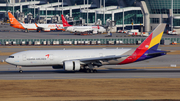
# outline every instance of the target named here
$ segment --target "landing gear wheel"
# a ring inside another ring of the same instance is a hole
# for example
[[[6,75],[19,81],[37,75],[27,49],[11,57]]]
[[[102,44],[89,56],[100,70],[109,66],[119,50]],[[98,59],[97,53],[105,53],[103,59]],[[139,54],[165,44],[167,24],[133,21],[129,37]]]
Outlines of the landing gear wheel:
[[[27,29],[25,29],[25,33],[28,33],[30,31]]]
[[[97,70],[93,70],[93,73],[97,73]]]
[[[86,73],[90,73],[90,69],[86,69]]]
[[[97,70],[95,69],[86,69],[85,72],[88,73],[97,73]]]
[[[22,73],[24,71],[20,70],[19,69],[19,73]]]
[[[90,73],[93,73],[95,71],[92,69],[90,69]]]

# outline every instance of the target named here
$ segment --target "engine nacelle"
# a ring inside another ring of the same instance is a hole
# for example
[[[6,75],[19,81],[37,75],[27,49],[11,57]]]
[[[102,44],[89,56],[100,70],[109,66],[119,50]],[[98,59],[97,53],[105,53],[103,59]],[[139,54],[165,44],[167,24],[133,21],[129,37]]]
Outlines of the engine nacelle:
[[[57,66],[52,66],[53,69],[62,69],[64,67],[61,65],[55,65]]]
[[[80,70],[80,61],[76,60],[72,61],[64,61],[63,64],[63,69],[67,71],[75,71]]]

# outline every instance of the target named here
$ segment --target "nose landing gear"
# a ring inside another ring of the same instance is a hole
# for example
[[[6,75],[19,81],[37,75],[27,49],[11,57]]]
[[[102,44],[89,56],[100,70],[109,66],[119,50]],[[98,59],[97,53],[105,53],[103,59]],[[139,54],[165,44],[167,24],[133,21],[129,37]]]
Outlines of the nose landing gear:
[[[24,71],[20,70],[19,69],[19,73],[22,73]]]

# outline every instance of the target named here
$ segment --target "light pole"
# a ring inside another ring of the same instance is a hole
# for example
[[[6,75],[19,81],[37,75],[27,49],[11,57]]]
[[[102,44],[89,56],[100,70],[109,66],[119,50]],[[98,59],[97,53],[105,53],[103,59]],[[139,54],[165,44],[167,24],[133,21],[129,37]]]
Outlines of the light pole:
[[[173,31],[173,0],[172,0],[171,5],[171,9],[172,13],[171,18],[171,31]]]
[[[84,10],[85,8],[85,0],[84,1]]]
[[[88,15],[88,0],[87,1],[87,26],[88,24],[88,18],[89,20]]]
[[[123,9],[123,32],[124,30],[124,7]]]
[[[35,0],[34,1],[34,20],[35,18]]]
[[[104,1],[104,26],[105,24],[105,0]]]
[[[13,17],[14,15],[14,6],[15,0],[13,0]]]
[[[46,25],[47,23],[47,7],[46,9]]]
[[[63,14],[63,0],[62,1],[62,16]]]
[[[59,8],[59,0],[58,1],[58,10]]]

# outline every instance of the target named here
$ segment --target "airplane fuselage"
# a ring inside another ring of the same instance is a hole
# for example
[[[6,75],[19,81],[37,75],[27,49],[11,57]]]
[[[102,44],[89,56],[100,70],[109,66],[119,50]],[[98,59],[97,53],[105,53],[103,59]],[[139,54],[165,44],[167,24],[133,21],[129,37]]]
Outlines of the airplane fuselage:
[[[101,60],[101,58],[105,58],[107,56],[127,56],[125,57],[111,59],[106,61],[106,59],[102,61],[100,61],[102,64],[103,65],[117,65],[126,64],[134,62],[141,61],[147,59],[153,58],[157,56],[165,55],[165,53],[161,53],[155,56],[147,56],[145,55],[141,56],[136,55],[138,54],[133,54],[135,53],[135,49],[76,49],[74,50],[40,50],[24,51],[13,54],[6,59],[6,62],[13,65],[20,66],[25,66],[23,67],[32,66],[53,66],[60,65],[62,66],[64,61],[75,60],[81,61],[81,59],[85,59],[85,60],[91,59],[95,58],[93,59],[99,58],[99,60]],[[86,64],[86,61],[84,62],[80,62],[81,65]],[[96,60],[92,60],[94,63]],[[139,57],[139,59],[136,58]],[[156,52],[158,51],[153,51]],[[151,52],[153,52],[152,50]]]
[[[48,65],[46,66],[52,65],[50,66],[57,65],[63,65],[63,61],[72,60],[78,60],[92,58],[102,57],[114,55],[125,55],[132,54],[134,51],[134,49],[78,49],[74,50],[41,50],[25,51],[16,53],[12,55],[8,58],[6,59],[6,63],[7,62],[13,65],[22,66],[43,66]],[[122,57],[122,58],[115,60],[111,60],[107,62],[103,62],[103,64],[110,65],[117,64],[124,60],[127,57]]]
[[[97,30],[97,31],[102,33],[107,31],[106,30],[106,29],[100,26],[101,27],[95,26],[71,26],[67,27],[66,31],[73,32],[83,32]]]

